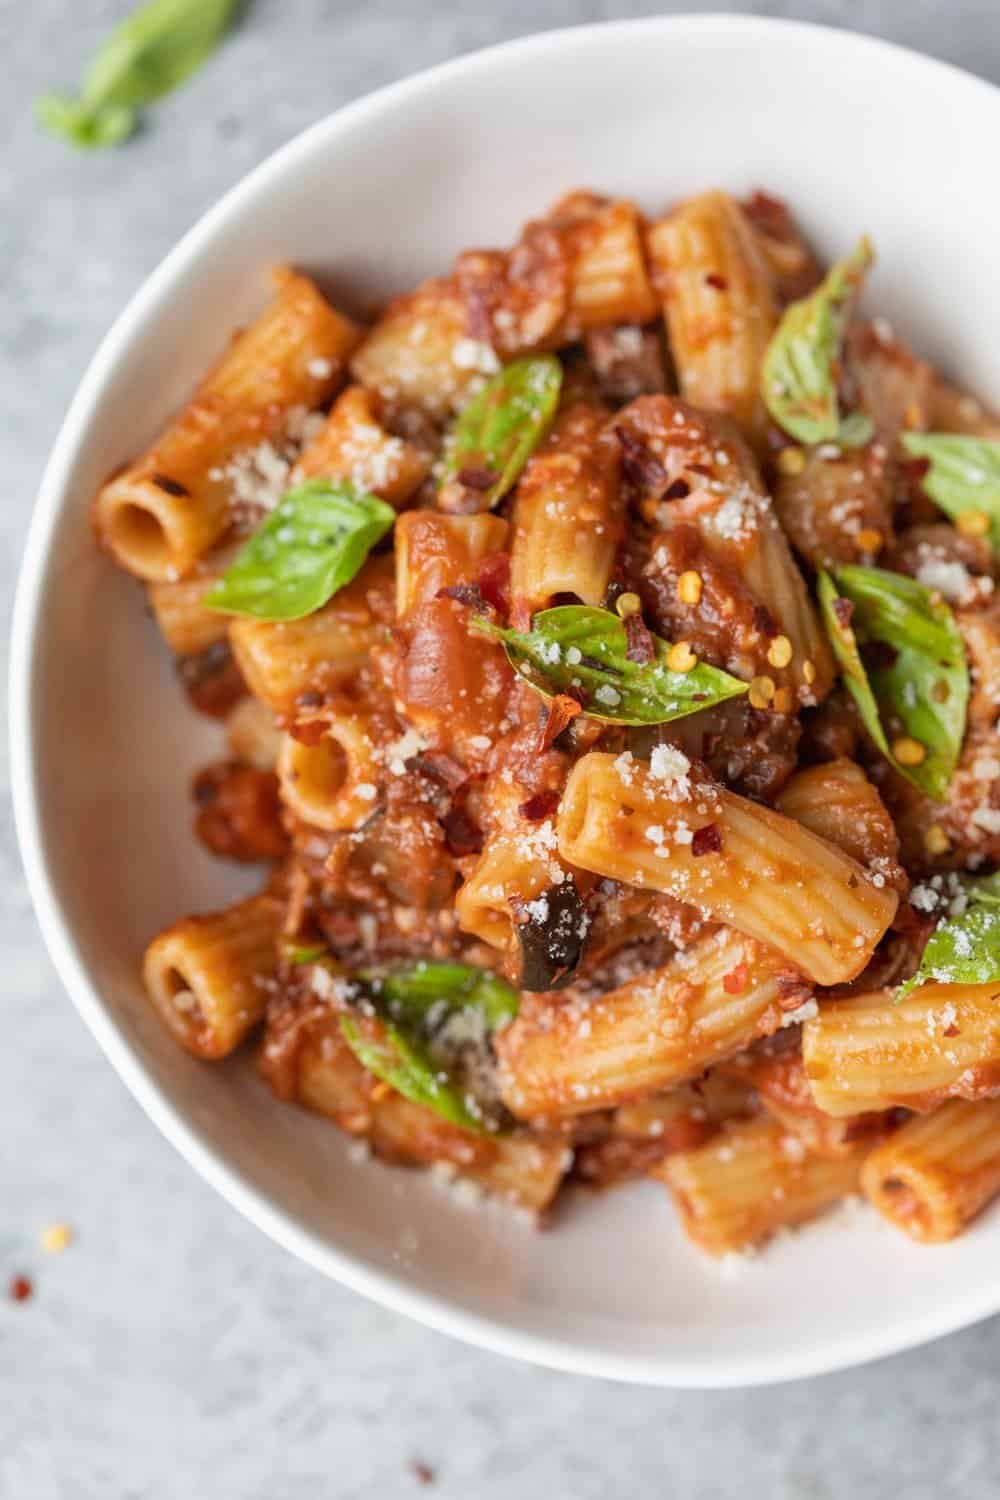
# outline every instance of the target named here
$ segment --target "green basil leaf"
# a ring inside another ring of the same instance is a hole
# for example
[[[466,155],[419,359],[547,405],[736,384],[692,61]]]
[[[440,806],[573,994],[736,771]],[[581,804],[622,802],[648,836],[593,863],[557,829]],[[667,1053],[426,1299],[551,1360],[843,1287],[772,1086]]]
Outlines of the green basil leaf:
[[[515,1018],[518,1012],[519,996],[515,989],[493,973],[457,962],[420,960],[411,965],[386,971],[363,970],[356,976],[372,993],[378,1002],[387,1006],[394,1017],[405,1015],[423,1020],[437,1007],[443,1006],[450,1010],[473,1008],[481,1013],[489,1029],[494,1031]]]
[[[341,1033],[353,1053],[368,1071],[414,1103],[421,1105],[462,1128],[481,1134],[486,1128],[481,1118],[470,1110],[461,1092],[441,1071],[425,1047],[411,1039],[392,1023],[383,1023],[381,1036],[377,1039],[365,1036],[353,1018],[343,1015],[340,1021]]]
[[[241,0],[148,0],[114,29],[88,67],[79,101],[48,95],[37,102],[38,118],[45,128],[74,145],[91,148],[116,144],[132,133],[138,117],[137,110],[170,92],[195,71],[218,45],[241,5]]]
[[[977,902],[994,907],[1000,907],[1000,871],[990,876],[964,879],[962,883],[970,897]]]
[[[554,354],[518,359],[502,368],[462,410],[446,443],[442,476],[442,487],[464,472],[474,472],[482,479],[475,487],[481,491],[482,509],[494,506],[513,485],[548,429],[557,409],[562,380],[562,366]]]
[[[288,492],[241,550],[230,568],[206,593],[202,603],[211,610],[273,621],[297,620],[316,611],[357,575],[369,552],[393,525],[395,512],[389,504],[343,481],[311,479]]]
[[[512,666],[544,697],[567,693],[578,698],[589,716],[602,721],[636,725],[663,723],[678,719],[747,692],[748,684],[701,662],[685,673],[671,671],[666,663],[671,644],[653,635],[654,659],[642,664],[628,659],[626,627],[615,613],[591,606],[564,605],[536,613],[529,632],[498,627],[482,617],[472,617],[469,626],[503,643]]]
[[[814,293],[788,306],[764,356],[762,375],[762,393],[768,411],[778,425],[802,443],[810,445],[831,441],[854,447],[869,440],[873,430],[870,421],[860,414],[849,415],[842,424],[838,407],[836,366],[850,309],[864,275],[873,260],[873,248],[866,236],[849,256],[835,264]]]
[[[383,1037],[376,1043],[364,1037],[351,1017],[342,1018],[342,1033],[364,1066],[414,1102],[422,1104],[453,1123],[480,1133],[499,1129],[504,1115],[496,1089],[492,1087],[494,1068],[490,1040],[494,1032],[515,1018],[519,1004],[519,993],[499,977],[487,971],[459,963],[419,960],[413,964],[386,970],[363,970],[354,976],[384,1026]]]
[[[44,95],[36,101],[36,117],[48,132],[81,149],[99,149],[118,144],[132,134],[136,123],[136,112],[128,106],[109,105],[101,107],[89,107],[71,99],[56,95]]]
[[[928,939],[916,974],[897,990],[897,998],[901,998],[918,986],[930,982],[962,984],[986,984],[1000,979],[1000,874],[982,879],[966,879],[961,883],[969,902],[964,910],[941,921]]]
[[[902,435],[902,445],[911,456],[929,459],[931,467],[921,481],[923,490],[953,520],[969,510],[984,512],[991,520],[991,538],[994,548],[1000,549],[1000,442],[953,434],[909,432]]]
[[[945,799],[964,739],[969,684],[964,645],[948,604],[934,601],[931,591],[910,578],[884,570],[849,565],[819,576],[818,591],[824,621],[848,688],[875,743],[901,774],[936,801]],[[901,764],[891,749],[883,723],[883,713],[899,721],[905,736],[918,742],[927,753],[920,765]],[[883,643],[895,654],[890,665],[866,670],[859,651],[859,643]],[[848,619],[836,609],[838,599],[846,599],[853,608]]]
[[[871,688],[859,651],[856,637],[846,614],[841,618],[834,607],[842,600],[834,581],[827,572],[820,570],[817,579],[817,593],[822,617],[835,655],[841,668],[845,683],[853,698],[865,727],[876,745],[889,761],[893,759],[881,721],[878,706]]]

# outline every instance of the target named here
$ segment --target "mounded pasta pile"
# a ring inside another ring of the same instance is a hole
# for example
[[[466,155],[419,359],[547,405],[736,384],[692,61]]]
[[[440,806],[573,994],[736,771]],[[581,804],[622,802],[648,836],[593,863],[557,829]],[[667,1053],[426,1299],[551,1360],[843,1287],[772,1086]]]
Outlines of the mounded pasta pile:
[[[995,594],[1000,516],[1000,420],[944,379],[859,302],[875,256],[868,240],[823,267],[784,204],[760,192],[744,203],[713,190],[647,220],[633,203],[575,191],[525,228],[511,250],[467,250],[446,274],[389,303],[369,328],[338,310],[309,278],[282,268],[269,306],[234,342],[150,449],[108,481],[93,502],[97,537],[117,563],[139,577],[192,705],[223,724],[226,750],[193,784],[196,836],[219,857],[268,865],[262,892],[221,913],[185,917],[152,940],[143,963],[148,996],[178,1042],[199,1058],[221,1060],[253,1037],[263,1078],[278,1096],[323,1115],[387,1161],[423,1165],[540,1214],[572,1183],[604,1188],[644,1174],[664,1182],[693,1241],[711,1255],[746,1249],[858,1192],[916,1240],[953,1238],[1000,1189],[1000,602]]]

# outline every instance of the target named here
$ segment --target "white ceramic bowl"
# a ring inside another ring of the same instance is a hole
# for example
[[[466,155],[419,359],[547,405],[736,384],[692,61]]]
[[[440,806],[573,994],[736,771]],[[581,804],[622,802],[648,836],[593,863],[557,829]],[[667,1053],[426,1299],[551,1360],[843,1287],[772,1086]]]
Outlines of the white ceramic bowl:
[[[245,1058],[217,1068],[196,1063],[177,1049],[142,998],[136,967],[145,940],[180,912],[219,905],[247,887],[193,845],[186,794],[190,771],[213,752],[214,734],[185,710],[136,588],[96,553],[88,526],[88,499],[99,481],[152,435],[228,335],[262,300],[264,268],[281,259],[316,269],[358,301],[408,287],[469,245],[509,242],[521,221],[573,185],[636,196],[651,211],[680,193],[714,184],[741,191],[760,185],[789,198],[820,246],[841,253],[865,228],[881,252],[874,298],[916,344],[984,392],[1000,393],[1000,319],[1000,212],[990,191],[1000,95],[981,81],[902,50],[842,32],[747,17],[699,16],[616,24],[542,35],[459,60],[381,91],[318,124],[258,168],[185,237],[122,314],[89,368],[59,436],[42,487],[18,596],[12,688],[14,786],[24,859],[44,935],[67,988],[114,1066],[160,1128],[233,1205],[309,1264],[400,1311],[490,1348],[570,1370],[664,1385],[720,1386],[778,1380],[871,1359],[967,1324],[1000,1308],[1000,1218],[995,1213],[950,1248],[917,1248],[859,1211],[779,1242],[732,1278],[687,1247],[661,1189],[648,1184],[573,1204],[545,1234],[498,1209],[464,1209],[422,1175],[351,1163],[346,1140],[324,1123],[272,1101]]]

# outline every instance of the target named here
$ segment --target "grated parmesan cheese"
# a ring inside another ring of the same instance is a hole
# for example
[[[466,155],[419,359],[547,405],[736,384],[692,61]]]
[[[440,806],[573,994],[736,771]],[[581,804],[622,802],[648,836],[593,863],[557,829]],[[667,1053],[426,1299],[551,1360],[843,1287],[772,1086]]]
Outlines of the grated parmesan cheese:
[[[678,801],[685,800],[691,793],[690,772],[690,761],[679,749],[669,745],[658,745],[652,750],[650,758],[650,774],[656,780],[663,783],[671,800]]]

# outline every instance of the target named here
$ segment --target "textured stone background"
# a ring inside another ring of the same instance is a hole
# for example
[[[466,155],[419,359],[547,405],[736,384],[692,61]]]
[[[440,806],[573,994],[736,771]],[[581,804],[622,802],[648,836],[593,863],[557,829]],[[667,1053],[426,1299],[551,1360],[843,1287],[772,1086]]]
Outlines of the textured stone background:
[[[934,1500],[944,1489],[972,1500],[994,1496],[1000,1326],[996,1321],[882,1365],[767,1392],[692,1394],[635,1390],[524,1368],[451,1342],[368,1304],[297,1264],[226,1207],[152,1129],[76,1018],[46,959],[29,909],[5,798],[0,810],[0,933],[5,1021],[0,1059],[0,1290],[15,1269],[37,1277],[35,1300],[15,1306],[0,1295],[0,1500],[353,1500],[396,1500],[420,1489],[412,1462],[431,1464],[441,1500],[597,1500],[608,1495],[709,1500],[738,1492],[779,1500],[848,1496]],[[126,8],[125,0],[0,0],[0,145],[0,408],[5,416],[4,503],[0,509],[0,604],[5,622],[36,480],[64,408],[99,338],[144,276],[217,195],[298,130],[354,96],[449,56],[522,33],[582,21],[712,5],[582,0],[253,0],[239,33],[185,90],[159,108],[146,135],[125,151],[83,159],[35,132],[29,101],[43,88],[73,84],[84,58]],[[1000,81],[1000,10],[995,0],[813,0],[739,6],[728,7],[812,19],[890,36]],[[56,1218],[75,1225],[79,1240],[62,1258],[41,1255],[38,1231]]]

